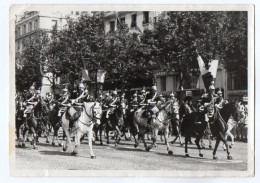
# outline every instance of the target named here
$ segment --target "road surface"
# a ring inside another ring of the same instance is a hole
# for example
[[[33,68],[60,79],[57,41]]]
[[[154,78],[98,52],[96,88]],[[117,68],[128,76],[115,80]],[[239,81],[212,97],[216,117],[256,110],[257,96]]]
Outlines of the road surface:
[[[62,148],[57,145],[52,147],[51,143],[46,143],[44,137],[39,138],[38,150],[33,149],[29,142],[26,142],[26,147],[16,147],[16,169],[49,169],[72,170],[153,170],[239,170],[243,171],[247,170],[247,143],[241,142],[236,142],[234,146],[231,150],[231,154],[234,160],[227,160],[226,152],[222,148],[222,143],[219,147],[217,154],[219,160],[212,160],[212,154],[213,150],[207,149],[203,149],[204,157],[199,157],[199,153],[195,145],[189,145],[190,149],[189,148],[190,158],[184,157],[184,147],[181,147],[179,143],[170,144],[173,151],[173,155],[168,155],[164,143],[159,140],[157,148],[153,148],[150,152],[145,151],[142,143],[136,148],[134,148],[134,141],[126,141],[124,138],[116,148],[113,139],[109,140],[111,144],[107,145],[105,139],[103,146],[99,145],[99,142],[93,145],[93,150],[96,156],[96,159],[90,159],[89,149],[86,137],[79,148],[79,154],[76,156],[71,155],[71,151],[63,152]],[[205,141],[208,148],[208,140]],[[170,136],[170,140],[174,139]],[[149,145],[152,141],[148,141]],[[213,140],[213,145],[216,143]]]

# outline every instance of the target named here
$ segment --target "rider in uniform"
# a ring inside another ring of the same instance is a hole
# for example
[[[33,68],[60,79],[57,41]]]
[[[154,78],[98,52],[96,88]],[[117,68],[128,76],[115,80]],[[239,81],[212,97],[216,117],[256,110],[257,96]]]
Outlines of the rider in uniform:
[[[159,109],[163,108],[164,105],[166,101],[165,100],[162,94],[160,94],[159,97],[159,99],[157,103],[157,106]]]
[[[224,105],[228,103],[227,100],[224,100],[221,89],[219,89],[219,91],[217,93],[218,96],[216,100],[215,105],[218,109],[222,109]]]
[[[168,100],[168,102],[174,103],[178,101],[177,100],[174,93],[172,92],[174,91],[172,91],[169,96],[170,96]]]
[[[120,97],[120,102],[126,103],[125,104],[127,108],[128,105],[128,101],[125,97],[125,93],[122,93]]]
[[[152,93],[151,91],[150,95],[147,96],[148,110],[148,124],[151,124],[151,121],[154,116],[155,118],[154,114],[155,116],[159,111],[159,110],[156,105],[157,102],[159,98],[159,94],[158,94],[156,86],[154,86],[156,85],[152,86]]]
[[[62,113],[66,111],[64,110],[68,109],[66,108],[70,106],[69,99],[70,101],[70,96],[68,92],[68,90],[66,87],[64,90],[63,88],[63,92],[62,96],[57,100],[60,102],[60,109],[58,113],[58,116],[61,116]]]
[[[111,101],[110,99],[108,105],[109,109],[107,110],[106,117],[107,118],[109,118],[109,114],[113,113],[115,109],[116,108],[119,101],[119,99],[117,95],[117,90],[114,90],[112,93]]]
[[[138,97],[136,92],[133,96],[133,98],[130,104],[130,108],[131,112],[134,111],[136,111],[137,110],[139,105],[138,102]]]
[[[141,107],[146,105],[145,101],[146,103],[146,93],[145,89],[142,89],[141,92],[140,96],[139,94],[139,98],[138,102]]]
[[[26,113],[30,113],[34,108],[38,102],[39,99],[38,98],[37,91],[36,91],[34,86],[31,86],[29,92],[29,96],[28,96],[29,98],[30,99],[26,100],[27,104],[26,108],[24,112],[24,113],[26,117]]]
[[[82,103],[86,102],[92,102],[92,98],[89,94],[88,90],[84,84],[82,83],[80,83],[79,86],[80,92],[80,96],[75,99],[75,102],[80,103],[84,104]]]
[[[103,111],[107,111],[109,107],[108,104],[109,106],[109,102],[111,99],[111,97],[108,91],[106,94],[105,92],[105,98],[104,98],[102,103]]]

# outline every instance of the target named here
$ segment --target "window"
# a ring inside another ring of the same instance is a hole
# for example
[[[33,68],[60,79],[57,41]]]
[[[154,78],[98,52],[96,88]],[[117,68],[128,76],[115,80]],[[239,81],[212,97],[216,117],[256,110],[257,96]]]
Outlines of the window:
[[[161,84],[161,91],[166,91],[166,77],[165,76],[160,78]]]
[[[136,14],[135,14],[131,16],[131,28],[133,27],[137,27],[136,26],[137,17]]]
[[[156,23],[157,21],[157,17],[154,17],[153,19],[153,23]]]
[[[145,24],[149,23],[149,12],[143,12],[143,24]]]
[[[76,15],[79,15],[79,11],[76,11]]]
[[[18,41],[18,51],[20,51],[20,41]]]
[[[37,18],[34,22],[34,28],[35,30],[38,29],[38,20]]]
[[[32,22],[29,22],[29,32],[32,31]]]
[[[73,11],[71,11],[72,16],[73,15]]]
[[[26,32],[26,24],[24,24],[23,27],[23,34],[27,33]]]
[[[197,89],[198,87],[199,76],[195,74],[191,73],[187,74],[183,81],[183,85],[184,89]]]
[[[123,24],[125,24],[125,17],[121,17],[123,18],[120,18],[120,22]]]
[[[110,24],[110,30],[111,32],[115,31],[115,21],[111,21]]]
[[[57,20],[52,20],[52,25],[56,30],[57,28]]]
[[[247,89],[247,82],[248,84],[247,75],[247,70],[243,71],[238,72],[240,73],[236,72],[228,72],[227,79],[228,90],[243,90]]]
[[[18,32],[17,36],[20,36],[21,34],[21,29],[22,28],[18,27]]]

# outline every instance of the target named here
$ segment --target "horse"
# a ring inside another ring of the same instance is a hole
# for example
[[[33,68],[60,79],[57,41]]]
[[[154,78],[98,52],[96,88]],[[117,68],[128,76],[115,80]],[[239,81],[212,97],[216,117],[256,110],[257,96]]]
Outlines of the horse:
[[[179,111],[179,106],[177,102],[173,102],[175,103],[172,103],[173,110],[173,114],[171,118],[171,126],[172,130],[171,128],[172,134],[175,130],[176,134],[176,136],[174,140],[171,142],[172,144],[179,138],[180,145],[183,146],[183,145],[180,132],[180,128],[181,124],[180,126]]]
[[[171,116],[173,113],[173,109],[171,103],[166,103],[159,111],[157,117],[153,116],[150,125],[146,122],[148,122],[147,118],[145,118],[141,115],[146,111],[142,108],[138,109],[134,114],[134,125],[137,129],[137,133],[142,140],[146,151],[150,151],[156,144],[158,132],[159,130],[164,132],[164,135],[166,143],[168,154],[173,154],[173,152],[170,148],[168,141],[169,126],[171,118]],[[153,141],[152,145],[147,146],[147,145],[144,138],[145,133],[151,129],[152,131],[152,141]],[[134,134],[135,142],[134,147],[137,147],[139,144]]]
[[[233,116],[234,120],[237,121],[239,120],[239,116],[241,116],[240,106],[240,102],[237,101],[226,104],[220,111],[217,107],[215,115],[214,120],[210,125],[210,126],[213,136],[217,137],[216,143],[215,146],[213,153],[213,159],[218,159],[216,156],[216,152],[219,144],[221,140],[224,144],[225,144],[227,153],[227,159],[230,160],[232,159],[232,156],[230,155],[229,148],[227,141],[225,138],[227,129],[227,123],[231,116]]]
[[[95,123],[100,124],[100,121],[102,113],[102,108],[99,102],[90,102],[88,103],[84,102],[80,112],[80,117],[74,121],[71,131],[69,129],[69,124],[70,122],[68,118],[67,120],[67,113],[70,111],[65,111],[61,119],[62,127],[65,133],[66,137],[66,143],[63,147],[63,151],[67,151],[68,145],[68,143],[71,148],[71,136],[72,134],[75,138],[75,147],[73,151],[72,150],[72,155],[77,155],[78,153],[78,149],[80,145],[80,139],[84,134],[88,134],[88,141],[90,149],[90,155],[92,159],[96,158],[95,154],[93,152],[92,145],[93,131],[93,127]],[[68,109],[71,110],[72,108]]]
[[[57,141],[59,146],[61,147],[62,145],[61,141],[59,140],[58,133],[59,130],[62,125],[61,124],[61,116],[59,116],[59,106],[58,102],[53,102],[55,103],[50,104],[50,111],[48,115],[48,123],[50,127],[50,130],[53,129],[54,133],[52,141],[52,145],[55,146],[55,138]],[[48,143],[49,142],[48,137],[47,138],[46,142]]]
[[[16,108],[16,116],[15,120],[16,134],[18,142],[18,147],[25,146],[24,142],[21,146],[20,140],[20,137],[22,129],[24,125],[24,119],[25,121],[24,114],[24,105],[22,100],[20,100],[15,104],[17,105]]]
[[[245,117],[246,117],[245,112],[244,105],[242,105],[239,101],[237,104],[238,109],[239,107],[239,112],[236,117],[236,118],[238,121],[235,120],[234,116],[231,116],[228,120],[227,125],[227,129],[225,133],[225,140],[227,140],[228,136],[231,138],[231,144],[229,146],[230,150],[233,147],[234,143],[234,137],[232,133],[231,132],[233,129],[234,128],[239,125],[239,124],[244,123]],[[223,145],[223,149],[226,150],[226,147],[224,143]]]
[[[32,134],[33,138],[32,137],[31,145],[32,145],[34,149],[38,149],[37,144],[36,146],[37,140],[37,135],[41,129],[42,127],[41,122],[42,118],[41,113],[42,108],[41,103],[39,100],[36,105],[35,104],[33,111],[29,113],[24,115],[25,119],[24,126],[23,136],[23,140],[22,143],[24,147],[25,141],[25,135],[27,131]]]
[[[107,140],[107,144],[109,144],[109,131],[111,130],[115,131],[115,145],[116,147],[119,143],[121,139],[121,132],[123,129],[125,125],[124,123],[124,119],[126,114],[126,104],[124,102],[120,102],[119,106],[115,109],[113,113],[109,115],[109,117],[106,121],[105,129],[106,133]]]
[[[185,139],[185,156],[188,157],[189,157],[188,148],[188,143],[190,140],[192,135],[195,134],[196,134],[196,138],[195,142],[199,150],[199,156],[202,157],[203,157],[203,155],[201,151],[202,149],[200,145],[200,141],[202,138],[204,134],[204,132],[207,126],[207,124],[205,121],[205,113],[201,111],[194,111],[194,112],[187,114],[183,119],[181,129],[181,133],[184,135]],[[211,109],[210,114],[213,115],[213,111]]]

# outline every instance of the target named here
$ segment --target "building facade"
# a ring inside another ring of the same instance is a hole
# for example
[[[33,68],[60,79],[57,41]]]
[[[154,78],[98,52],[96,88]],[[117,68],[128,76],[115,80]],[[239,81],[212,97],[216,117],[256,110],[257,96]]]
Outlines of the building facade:
[[[58,29],[56,30],[61,30],[66,24],[66,16],[73,16],[71,17],[77,16],[75,12],[62,12],[58,11],[54,12],[48,12],[32,11],[29,11],[25,12],[21,15],[16,15],[15,30],[15,57],[17,62],[18,62],[22,51],[24,47],[26,42],[32,40],[36,39],[39,35],[40,31],[46,31],[47,33],[51,30],[52,30],[54,26]],[[41,96],[45,96],[46,93],[51,91],[51,84],[49,80],[45,77],[42,78]],[[49,77],[52,75],[48,72],[45,76]],[[55,82],[59,83],[59,79]],[[21,65],[22,67],[22,63],[18,63]]]
[[[161,12],[149,11],[137,11],[113,12],[109,11],[104,13],[105,19],[104,28],[106,34],[117,29],[118,22],[128,24],[129,28],[133,28],[138,27],[142,31],[146,29],[153,29],[154,25],[156,22],[160,13]],[[224,97],[227,99],[236,99],[247,93],[247,72],[243,73],[231,72],[227,71],[221,64],[219,64],[216,77],[215,84],[215,88],[221,88],[224,93]],[[172,91],[176,91],[180,90],[180,84],[178,80],[178,75],[174,73],[168,72],[163,72],[159,70],[154,71],[154,79],[157,85],[157,90],[161,93],[168,94]],[[183,90],[188,91],[192,95],[201,95],[201,94],[205,88],[203,82],[202,77],[198,69],[195,69],[185,77],[183,85]]]

